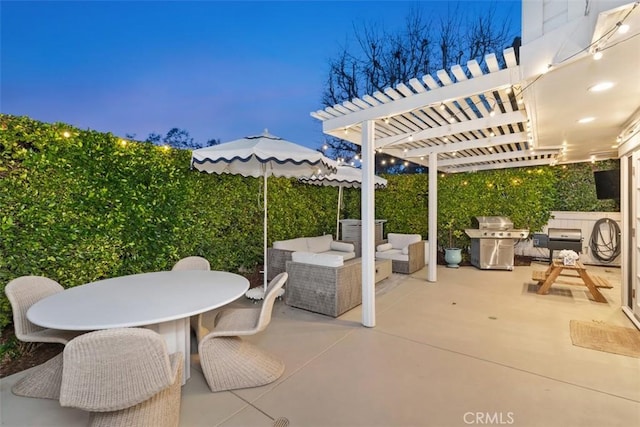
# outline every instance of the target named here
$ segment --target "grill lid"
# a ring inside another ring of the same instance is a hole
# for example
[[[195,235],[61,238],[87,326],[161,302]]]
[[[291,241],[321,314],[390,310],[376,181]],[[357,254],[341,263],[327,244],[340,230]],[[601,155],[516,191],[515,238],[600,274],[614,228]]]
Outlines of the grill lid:
[[[552,228],[548,228],[548,241],[581,241],[582,239],[581,233],[581,229],[574,229]]]
[[[508,217],[502,216],[477,216],[472,219],[472,225],[478,229],[501,230],[506,230],[513,229],[513,223]]]

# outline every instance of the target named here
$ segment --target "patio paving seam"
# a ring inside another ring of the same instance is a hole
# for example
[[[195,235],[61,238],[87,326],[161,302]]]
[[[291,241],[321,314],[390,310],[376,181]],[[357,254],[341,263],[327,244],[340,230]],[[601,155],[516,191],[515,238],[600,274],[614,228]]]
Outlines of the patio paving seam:
[[[235,413],[231,414],[227,418],[223,420],[217,425],[221,425],[243,411],[249,407],[251,407],[258,411],[267,417],[272,421],[275,421],[276,418],[272,416],[263,410],[254,405],[253,403],[242,397],[234,391],[230,390],[229,392],[236,397],[247,404],[244,406]],[[265,394],[261,394],[260,397],[264,395]]]
[[[470,354],[427,343],[387,332],[378,329],[374,329],[374,332],[397,338],[406,341],[424,346],[470,358],[512,370],[536,376],[542,378],[590,391],[635,403],[640,403],[640,400],[635,399],[600,390],[590,387],[559,379],[517,367],[494,361]]]
[[[302,364],[301,366],[294,370],[288,375],[285,376],[280,380],[275,383],[265,386],[269,388],[258,395],[252,400],[248,400],[240,396],[235,392],[231,390],[229,392],[248,404],[237,412],[240,412],[248,406],[252,407],[274,420],[276,419],[259,408],[254,404],[263,397],[287,381],[317,359],[333,348],[348,337],[355,333],[357,329],[354,330],[350,331],[327,347],[310,359]],[[237,413],[224,420],[225,421],[237,414]]]

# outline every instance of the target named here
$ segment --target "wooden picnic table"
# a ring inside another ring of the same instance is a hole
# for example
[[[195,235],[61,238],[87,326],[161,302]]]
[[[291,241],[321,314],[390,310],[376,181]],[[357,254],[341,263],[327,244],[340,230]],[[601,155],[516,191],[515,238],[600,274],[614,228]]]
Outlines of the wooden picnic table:
[[[606,298],[599,292],[598,287],[611,287],[606,280],[598,276],[590,276],[582,263],[578,261],[573,265],[566,265],[560,260],[554,259],[546,271],[533,271],[532,279],[537,281],[540,286],[536,294],[544,295],[548,293],[552,285],[557,282],[559,283],[573,285],[583,285],[588,288],[595,301],[605,303],[607,302]],[[577,282],[561,281],[557,280],[561,276],[567,276],[581,279],[581,283]],[[576,272],[577,276],[573,274],[562,274],[566,270]]]

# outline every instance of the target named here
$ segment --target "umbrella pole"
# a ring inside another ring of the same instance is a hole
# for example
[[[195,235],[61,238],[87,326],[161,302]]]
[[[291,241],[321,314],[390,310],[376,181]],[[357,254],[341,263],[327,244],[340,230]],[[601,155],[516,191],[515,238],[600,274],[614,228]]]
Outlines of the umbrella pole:
[[[268,262],[267,257],[267,228],[268,224],[267,215],[267,170],[266,165],[264,165],[264,187],[263,198],[264,196],[263,204],[264,208],[263,231],[263,269],[263,294],[266,294],[267,286],[267,266]]]
[[[338,203],[337,210],[336,231],[336,240],[340,240],[339,237],[339,226],[341,209],[343,189],[342,185],[339,185]]]

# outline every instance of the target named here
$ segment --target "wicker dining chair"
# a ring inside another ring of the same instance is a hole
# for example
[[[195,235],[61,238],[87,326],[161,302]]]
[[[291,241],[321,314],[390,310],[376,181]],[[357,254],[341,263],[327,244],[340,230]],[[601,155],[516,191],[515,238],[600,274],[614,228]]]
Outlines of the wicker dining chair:
[[[210,264],[208,260],[202,257],[196,256],[190,256],[181,259],[173,266],[172,271],[179,270],[210,270]]]
[[[200,363],[207,382],[212,392],[260,386],[270,383],[278,379],[284,371],[284,366],[283,362],[240,337],[258,333],[266,329],[271,320],[273,306],[279,290],[283,287],[288,278],[288,274],[284,272],[275,277],[269,284],[260,308],[238,308],[223,310],[217,314],[213,330],[201,339],[199,346]]]
[[[64,350],[64,364],[60,397],[60,405],[64,407],[73,407],[90,412],[90,425],[94,427],[143,426],[155,427],[166,426],[178,426],[180,409],[183,366],[183,354],[179,352],[169,355],[164,338],[153,330],[142,328],[116,328],[87,333],[69,342]]]
[[[5,286],[5,293],[10,302],[12,308],[14,329],[16,337],[23,342],[46,343],[56,343],[65,344],[83,332],[66,331],[46,328],[35,325],[27,319],[27,311],[33,304],[46,297],[65,290],[58,282],[43,276],[23,276],[12,280]],[[38,398],[58,399],[59,395],[63,364],[62,353],[61,353],[31,370],[11,388],[14,395]]]
[[[191,256],[180,259],[173,267],[171,271],[188,270],[210,270],[210,264],[207,259],[199,256]],[[205,330],[203,328],[203,316],[215,316],[215,310],[197,315],[190,316],[190,325],[196,337],[196,341],[199,342],[200,338],[205,334]]]

